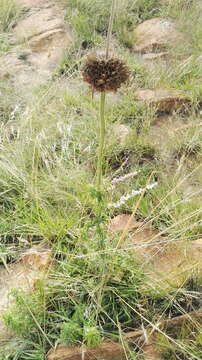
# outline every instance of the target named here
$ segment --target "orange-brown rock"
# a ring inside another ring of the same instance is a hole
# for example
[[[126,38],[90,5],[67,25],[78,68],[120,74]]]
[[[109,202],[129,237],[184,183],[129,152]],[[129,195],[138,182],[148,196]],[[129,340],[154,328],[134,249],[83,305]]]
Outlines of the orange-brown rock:
[[[136,230],[133,237],[134,249],[134,253],[135,255],[143,265],[149,277],[152,281],[151,283],[153,288],[158,287],[163,288],[168,288],[173,285],[176,286],[180,286],[193,272],[202,274],[202,243],[201,239],[196,240],[189,242],[183,240],[177,244],[173,241],[163,236],[155,230],[144,228]]]
[[[108,341],[105,341],[99,346],[91,348],[79,347],[69,347],[61,345],[56,348],[58,349],[54,349],[50,351],[47,355],[47,360],[80,360],[83,358],[86,360],[108,359],[110,360],[117,359],[115,360],[122,359],[123,359],[124,355],[124,350],[123,346],[117,343],[113,343]]]
[[[123,347],[122,344],[117,343],[112,341],[108,339],[103,341],[99,346],[91,348],[87,348],[84,346],[81,347],[77,346],[71,347],[60,345],[55,348],[50,350],[47,355],[46,359],[49,360],[82,360],[80,359],[95,360],[99,359],[120,360],[125,359],[131,345],[134,347],[136,340],[139,347],[143,342],[143,349],[146,360],[156,360],[160,359],[160,354],[151,342],[151,341],[155,340],[154,328],[152,324],[152,327],[147,327],[146,331],[148,331],[153,335],[149,335],[147,339],[145,339],[145,329],[143,330],[137,329],[133,331],[123,334],[123,339],[127,342],[128,346]],[[173,328],[180,325],[185,323],[185,321],[193,321],[193,319],[202,319],[202,312],[200,308],[198,311],[193,311],[180,316],[174,317],[176,318],[162,320],[157,323],[156,329]],[[148,344],[146,347],[144,345]]]
[[[128,214],[119,214],[111,220],[109,227],[110,231],[115,232],[119,232],[125,230],[126,226],[128,230],[136,229],[142,226],[143,226],[144,223],[136,220],[135,218]]]
[[[164,89],[140,89],[135,92],[135,96],[137,100],[151,106],[156,107],[157,110],[161,112],[171,112],[179,110],[181,111],[186,109],[190,104],[191,101],[189,95],[179,90],[171,89],[170,90]]]
[[[162,357],[161,357],[159,352],[157,350],[154,344],[153,343],[151,344],[147,344],[142,347],[142,350],[144,354],[144,360],[162,360]],[[152,337],[151,339],[150,337],[149,342],[151,341],[152,343]]]

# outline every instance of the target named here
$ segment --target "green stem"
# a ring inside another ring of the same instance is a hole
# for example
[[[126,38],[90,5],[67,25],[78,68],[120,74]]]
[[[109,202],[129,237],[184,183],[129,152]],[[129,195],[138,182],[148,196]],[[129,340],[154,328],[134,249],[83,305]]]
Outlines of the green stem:
[[[112,0],[110,15],[109,23],[108,28],[107,36],[106,51],[106,59],[108,59],[109,55],[109,51],[111,38],[112,34],[113,25],[115,14],[116,0]]]
[[[102,178],[102,173],[103,159],[103,155],[105,139],[105,92],[103,92],[101,93],[100,104],[100,125],[99,144],[98,156],[97,167],[97,190],[99,191],[101,190]]]

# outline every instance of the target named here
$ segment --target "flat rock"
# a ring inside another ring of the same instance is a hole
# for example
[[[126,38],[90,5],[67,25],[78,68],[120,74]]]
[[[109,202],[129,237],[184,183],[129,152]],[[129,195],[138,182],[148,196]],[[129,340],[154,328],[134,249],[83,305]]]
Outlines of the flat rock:
[[[173,286],[179,286],[190,277],[192,273],[202,274],[202,243],[201,239],[189,242],[183,241],[179,244],[176,245],[175,242],[163,237],[155,230],[142,228],[135,231],[133,238],[133,242],[135,251],[135,255],[139,260],[151,280],[149,282],[153,288],[163,288],[168,289]]]
[[[13,46],[12,51],[0,57],[0,79],[6,78],[10,77],[13,82],[16,93],[20,92],[22,94],[26,96],[30,94],[33,88],[48,80],[56,68],[62,57],[64,52],[71,44],[71,37],[65,26],[64,17],[64,10],[58,1],[32,1],[18,0],[21,5],[25,5],[29,7],[29,10],[26,17],[20,20],[13,30]]]
[[[43,8],[35,12],[31,13],[31,15],[20,21],[15,28],[14,31],[16,37],[16,41],[19,42],[28,41],[34,37],[48,32],[53,31],[56,29],[63,29],[64,31],[64,21],[62,16],[58,16],[57,17],[58,13],[55,8],[56,7],[50,7],[52,8],[43,9]]]
[[[15,72],[23,71],[26,69],[24,68],[29,68],[29,66],[27,67],[24,63],[24,62],[19,59],[18,54],[18,49],[3,55],[0,58],[0,78],[1,80],[7,78],[8,78],[13,75],[17,73]]]
[[[111,220],[109,227],[109,230],[112,232],[118,232],[122,231],[126,229],[127,226],[128,230],[136,229],[142,226],[143,226],[144,223],[136,220],[135,218],[128,214],[119,214]]]
[[[164,51],[167,47],[173,44],[177,39],[181,38],[181,34],[176,30],[175,25],[172,21],[164,18],[157,17],[145,21],[139,25],[137,27],[134,31],[134,43],[135,41],[134,50],[136,52],[142,53],[153,52],[160,52]]]
[[[164,59],[168,57],[169,56],[169,52],[165,51],[166,52],[152,53],[147,53],[142,55],[143,61],[149,61],[147,62],[161,59]]]
[[[170,112],[179,110],[181,111],[186,109],[189,105],[191,101],[189,96],[183,92],[179,90],[171,89],[172,90],[162,89],[140,89],[135,92],[135,96],[137,100],[149,105],[156,107],[158,111],[163,112]]]
[[[120,143],[124,143],[127,138],[131,132],[131,131],[130,127],[123,124],[115,124],[114,128],[113,129],[116,140],[120,142]]]
[[[142,350],[144,354],[144,360],[162,360],[162,358],[159,351],[157,349],[153,343],[155,343],[155,339],[149,338],[150,345],[149,343],[147,346],[147,344],[142,347]]]
[[[137,54],[137,59],[140,64],[148,71],[156,72],[158,73],[160,68],[161,73],[162,71],[167,72],[167,71],[183,61],[188,61],[191,55],[188,53],[175,53],[177,52],[173,50],[171,51],[150,52],[142,54]]]
[[[17,3],[21,6],[27,8],[31,8],[38,7],[44,5],[44,0],[16,0]]]
[[[116,360],[125,358],[125,350],[123,346],[121,344],[109,342],[110,341],[105,341],[99,346],[90,348],[80,347],[69,347],[61,345],[59,345],[56,349],[52,349],[47,355],[47,360],[80,360],[83,358],[86,360],[109,359],[109,360],[116,359]]]
[[[5,343],[12,335],[5,326],[3,321],[2,316],[15,302],[14,297],[9,293],[13,289],[20,289],[28,293],[32,291],[37,280],[45,278],[49,267],[52,263],[51,254],[50,250],[40,245],[33,247],[23,255],[21,261],[8,266],[6,270],[4,266],[0,266],[0,344]]]

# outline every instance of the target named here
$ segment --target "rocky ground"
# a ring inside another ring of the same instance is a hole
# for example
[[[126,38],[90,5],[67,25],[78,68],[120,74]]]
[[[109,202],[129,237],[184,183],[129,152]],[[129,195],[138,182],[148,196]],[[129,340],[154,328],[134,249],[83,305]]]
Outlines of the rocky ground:
[[[138,260],[141,268],[147,275],[146,283],[154,291],[168,294],[171,289],[180,289],[192,275],[202,279],[201,196],[201,128],[202,124],[201,109],[202,100],[201,93],[201,55],[180,46],[187,43],[187,35],[173,18],[162,14],[142,21],[130,32],[131,49],[124,48],[114,37],[111,45],[112,51],[120,52],[128,62],[135,80],[136,71],[142,80],[134,82],[133,78],[127,88],[109,96],[107,102],[109,115],[112,107],[126,106],[127,110],[135,102],[140,109],[145,109],[141,115],[149,128],[144,134],[144,141],[155,147],[155,156],[143,154],[137,166],[127,147],[138,134],[138,128],[129,121],[131,113],[122,116],[118,112],[117,119],[109,125],[113,140],[121,144],[123,159],[118,154],[116,160],[119,164],[117,173],[117,165],[110,159],[114,173],[109,176],[114,202],[122,195],[123,183],[129,181],[128,192],[135,185],[129,182],[140,175],[133,173],[139,165],[139,171],[144,171],[144,166],[157,160],[157,168],[161,167],[158,183],[166,184],[164,178],[175,179],[168,187],[168,192],[154,193],[153,208],[149,207],[144,213],[144,205],[139,211],[134,211],[133,202],[111,213],[107,222],[107,231],[113,239],[118,239],[121,233],[126,235],[120,248],[129,247],[132,255]],[[1,126],[2,163],[1,168],[2,177],[8,171],[10,178],[21,179],[21,173],[32,173],[32,178],[27,177],[22,188],[20,197],[26,193],[28,203],[41,200],[40,190],[36,187],[33,153],[38,151],[42,159],[37,160],[37,170],[47,165],[51,186],[47,198],[42,201],[40,207],[46,206],[53,193],[57,193],[58,201],[62,203],[66,178],[62,178],[64,169],[59,167],[64,159],[48,153],[48,141],[59,133],[58,139],[63,141],[61,146],[65,146],[65,134],[70,133],[72,125],[67,129],[65,122],[69,115],[69,109],[74,106],[72,118],[76,121],[85,106],[84,117],[90,112],[93,119],[97,117],[95,107],[86,103],[86,95],[90,99],[91,95],[85,84],[81,83],[81,75],[79,69],[75,67],[74,73],[58,75],[58,71],[67,54],[75,58],[78,54],[71,51],[77,36],[73,27],[66,19],[70,10],[64,1],[17,0],[17,4],[21,9],[22,14],[9,32],[9,50],[0,55],[0,79],[9,89],[16,102],[11,104],[8,121]],[[37,230],[25,232],[22,236],[16,231],[14,237],[22,242],[17,251],[17,256],[2,257],[0,271],[0,314],[5,315],[15,302],[15,297],[11,293],[12,288],[21,289],[27,294],[34,292],[37,283],[41,280],[48,282],[58,259],[54,252],[60,252],[52,242],[58,225],[53,220],[47,219],[46,225],[31,223]],[[100,356],[111,358],[127,355],[128,349],[122,345],[105,342],[98,349],[90,350],[82,348],[71,349],[63,344],[54,350],[49,350],[47,360],[80,359],[81,353],[90,360]],[[146,360],[165,359],[159,350],[155,329],[161,319],[154,323],[148,322],[151,332],[141,343],[142,354]],[[24,146],[21,157],[31,156],[27,171],[26,166],[11,168],[4,156],[15,163],[15,143],[10,145],[14,138],[17,146]],[[1,315],[0,326],[0,343],[4,346],[16,337],[15,332],[8,329]],[[5,233],[4,224],[7,214],[5,193],[15,186],[12,180],[6,188],[2,179],[2,204],[1,213],[6,212],[6,216],[2,215],[2,240]],[[16,215],[18,211],[15,203],[12,212],[13,227],[21,227],[21,218]],[[92,49],[79,49],[79,62],[90,52],[105,45],[105,39],[102,44]],[[175,354],[171,359],[197,359],[199,355],[186,351],[183,358]],[[196,312],[201,309],[201,289],[190,295],[196,297],[200,306],[189,309]],[[190,202],[193,207],[189,213],[176,206]],[[43,111],[48,115],[44,128],[38,121]],[[88,140],[81,149],[81,153],[89,157]],[[49,349],[58,344],[51,335],[48,339]],[[89,131],[90,138],[95,126],[90,124],[93,130],[83,129],[77,139]],[[37,146],[28,148],[34,142],[28,137],[36,133]],[[161,212],[165,218],[165,209],[169,220],[164,227]],[[58,169],[53,173],[51,167],[53,161],[57,162]],[[129,99],[134,98],[130,103],[123,104],[125,93]],[[87,166],[90,172],[93,167],[91,158]],[[174,198],[178,188],[180,188],[180,198]],[[61,219],[61,226],[57,228],[62,232],[65,227]],[[69,236],[76,236],[77,230],[73,229]],[[22,359],[9,355],[4,359]],[[170,205],[164,201],[168,196],[171,200]],[[38,108],[36,112],[32,105],[36,102]],[[77,205],[79,209],[82,201],[79,197]],[[167,1],[167,8],[172,7],[171,1]],[[33,356],[29,359],[41,359],[46,358]],[[172,86],[177,77],[179,75],[179,82]],[[42,239],[35,243],[34,236]],[[47,92],[40,94],[44,86]],[[51,125],[52,117],[57,125]],[[69,92],[60,97],[67,88]],[[187,81],[186,86],[177,86]],[[198,329],[202,326],[199,318]],[[2,89],[0,94],[3,99],[4,94]],[[36,125],[31,124],[33,117]],[[57,147],[55,142],[50,148]],[[68,167],[67,178],[71,171]],[[81,105],[78,101],[81,93]],[[21,124],[17,123],[21,115]],[[61,212],[66,211],[66,204]],[[44,326],[42,333],[46,335]],[[200,7],[200,0],[196,5]],[[45,165],[39,164],[43,160]]]

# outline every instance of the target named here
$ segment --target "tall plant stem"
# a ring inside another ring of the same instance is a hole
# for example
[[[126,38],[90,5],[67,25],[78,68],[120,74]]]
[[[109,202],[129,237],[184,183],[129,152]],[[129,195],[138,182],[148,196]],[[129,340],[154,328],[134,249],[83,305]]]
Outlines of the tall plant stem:
[[[105,97],[106,93],[103,91],[102,93],[101,91],[100,106],[100,124],[99,145],[98,155],[97,170],[97,189],[99,193],[101,189],[102,179],[102,175],[103,155],[105,139]],[[115,10],[116,0],[112,0],[112,2],[110,16],[107,35],[106,52],[106,60],[109,56],[109,51],[111,38],[114,19],[115,14]]]
[[[97,231],[100,238],[99,247],[102,251],[104,249],[104,245],[105,235],[102,229],[100,222],[101,217],[102,213],[101,191],[102,179],[102,175],[103,159],[105,140],[105,101],[106,95],[105,91],[102,91],[100,99],[100,123],[99,146],[98,154],[97,169],[97,180],[98,202],[98,218],[99,220],[97,226]],[[98,296],[97,300],[98,304],[97,311],[97,317],[101,306],[102,300],[102,295],[104,287],[107,281],[107,277],[108,275],[107,271],[107,267],[105,255],[103,255],[102,258],[103,262],[102,263],[102,270],[101,285],[98,292]],[[109,51],[114,19],[115,14],[115,10],[116,0],[112,0],[111,10],[107,35],[106,50],[105,56],[107,60],[109,56]]]
[[[105,92],[103,92],[101,93],[100,104],[100,125],[99,144],[98,154],[97,171],[97,190],[99,191],[101,190],[102,178],[102,172],[103,158],[103,154],[105,139]]]
[[[112,3],[111,7],[109,23],[108,28],[107,36],[106,51],[106,60],[109,56],[109,52],[110,44],[112,33],[113,25],[115,14],[116,0],[112,0]]]

